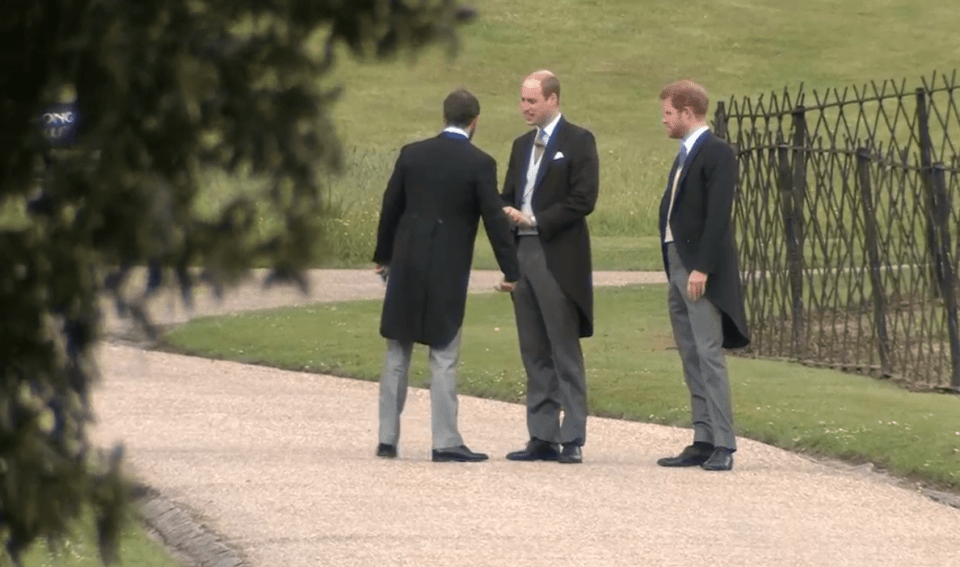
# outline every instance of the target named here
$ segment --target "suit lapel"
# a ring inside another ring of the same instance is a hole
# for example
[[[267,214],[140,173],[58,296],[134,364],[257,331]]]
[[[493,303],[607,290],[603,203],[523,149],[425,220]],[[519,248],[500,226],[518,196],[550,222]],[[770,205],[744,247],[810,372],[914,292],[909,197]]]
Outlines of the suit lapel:
[[[558,147],[560,139],[564,130],[564,118],[561,116],[550,137],[547,144],[537,174],[534,190],[538,189],[544,177],[547,170],[552,163]]]

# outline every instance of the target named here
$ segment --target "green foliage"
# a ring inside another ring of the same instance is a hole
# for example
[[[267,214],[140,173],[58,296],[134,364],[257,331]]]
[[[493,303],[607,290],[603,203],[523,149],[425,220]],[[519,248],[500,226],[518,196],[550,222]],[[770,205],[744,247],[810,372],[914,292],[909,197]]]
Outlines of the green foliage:
[[[98,335],[98,294],[107,290],[142,323],[147,324],[140,303],[148,291],[136,294],[124,288],[127,268],[148,262],[156,268],[150,289],[164,277],[176,276],[186,295],[194,281],[188,268],[199,265],[216,284],[228,284],[255,261],[276,267],[274,280],[299,280],[297,270],[323,254],[323,220],[330,212],[318,181],[339,168],[342,158],[330,111],[339,91],[319,87],[342,44],[359,59],[384,58],[438,41],[454,47],[455,29],[473,15],[453,0],[163,0],[149,3],[106,0],[6,0],[0,13],[0,304],[3,308],[0,338],[0,534],[13,558],[38,538],[61,539],[70,523],[90,507],[96,520],[103,560],[113,559],[126,499],[119,448],[102,455],[87,441],[86,428],[91,419],[88,393],[97,372],[92,348]],[[199,196],[217,171],[249,179],[249,187],[204,210]],[[78,128],[69,144],[39,133],[38,120],[53,103],[61,103],[60,129]],[[261,216],[274,220],[269,231],[258,226]]]
[[[870,461],[899,474],[956,491],[960,489],[960,396],[908,392],[892,383],[789,363],[727,356],[738,434],[786,448],[861,462]],[[666,286],[660,285],[597,289],[595,306],[598,335],[583,341],[590,411],[595,415],[682,426],[690,425],[689,400],[666,309]],[[373,380],[378,380],[384,342],[378,332],[381,301],[357,301],[199,319],[170,332],[164,339],[173,348],[200,355]],[[493,293],[469,296],[458,375],[460,393],[522,403],[526,380],[519,354],[510,298]],[[411,368],[411,385],[425,387],[430,379],[424,349],[417,348]]]

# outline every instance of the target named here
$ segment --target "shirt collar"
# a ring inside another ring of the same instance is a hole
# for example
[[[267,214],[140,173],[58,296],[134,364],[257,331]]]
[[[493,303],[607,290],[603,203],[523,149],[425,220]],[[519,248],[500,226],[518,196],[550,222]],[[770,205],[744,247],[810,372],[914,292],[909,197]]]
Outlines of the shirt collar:
[[[469,133],[464,129],[454,126],[448,126],[442,131],[460,135],[465,137],[465,138],[469,139]]]
[[[552,137],[554,131],[562,115],[561,113],[558,113],[556,117],[548,124],[541,129],[538,129],[537,134],[539,136],[541,130],[546,133],[546,137],[545,142],[549,142],[550,137]]]
[[[709,130],[709,126],[702,126],[683,139],[682,143],[685,147],[688,154],[693,148],[693,147],[698,140],[705,132]]]

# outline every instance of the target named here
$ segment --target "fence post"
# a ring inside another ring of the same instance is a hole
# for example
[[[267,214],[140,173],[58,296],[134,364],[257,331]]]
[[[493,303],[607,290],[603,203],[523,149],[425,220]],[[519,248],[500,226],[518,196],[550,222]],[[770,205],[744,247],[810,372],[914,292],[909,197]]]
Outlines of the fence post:
[[[960,325],[958,325],[958,310],[956,286],[956,273],[949,254],[951,246],[950,229],[950,213],[951,209],[946,188],[944,166],[940,162],[932,166],[931,175],[934,212],[933,220],[935,224],[936,240],[938,248],[938,263],[935,270],[941,277],[939,291],[943,301],[946,317],[950,347],[951,369],[951,387],[955,389],[960,388]]]
[[[857,184],[860,191],[863,210],[865,231],[865,242],[870,264],[870,276],[874,309],[874,314],[881,371],[884,376],[892,375],[890,360],[890,351],[891,347],[888,334],[886,320],[887,312],[885,291],[881,275],[881,263],[878,242],[878,233],[876,212],[873,199],[870,175],[870,165],[871,157],[869,151],[862,147],[857,149]]]
[[[728,131],[727,127],[728,119],[725,110],[725,103],[722,101],[718,101],[716,106],[713,129],[714,133],[719,137],[727,141],[727,135]]]
[[[806,349],[804,338],[805,319],[803,301],[803,257],[801,244],[802,224],[802,190],[798,190],[797,183],[802,182],[805,171],[804,154],[797,145],[789,146],[782,139],[778,152],[778,172],[781,201],[781,207],[787,251],[787,265],[790,290],[792,327],[791,348],[794,357],[803,359]],[[806,143],[806,129],[802,106],[793,112],[793,130],[792,143],[801,140],[802,148]],[[804,170],[802,175],[798,171],[801,166]]]
[[[934,297],[939,297],[943,286],[943,275],[940,271],[941,258],[939,257],[940,249],[936,235],[936,215],[933,183],[932,164],[932,143],[929,130],[929,114],[927,108],[927,91],[922,87],[916,88],[917,121],[921,166],[920,176],[925,193],[924,199],[927,224],[926,232],[927,248],[931,265],[932,287]]]
[[[805,107],[799,104],[792,113],[793,123],[793,154],[792,158],[793,166],[794,220],[796,225],[798,249],[802,261],[802,252],[805,239],[805,224],[804,207],[807,184],[806,180],[808,139],[807,124],[805,118]]]

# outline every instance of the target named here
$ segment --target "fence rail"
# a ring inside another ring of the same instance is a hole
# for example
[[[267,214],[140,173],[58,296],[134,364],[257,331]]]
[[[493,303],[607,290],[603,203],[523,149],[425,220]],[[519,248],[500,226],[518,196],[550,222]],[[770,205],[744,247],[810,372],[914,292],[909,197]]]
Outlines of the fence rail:
[[[960,390],[960,323],[958,319],[960,228],[960,115],[957,100],[958,83],[956,73],[933,75],[916,88],[891,81],[817,93],[783,91],[768,97],[734,99],[717,105],[713,129],[736,147],[740,169],[740,182],[734,216],[744,278],[747,310],[754,340],[749,353],[859,371],[899,379],[913,388]]]

